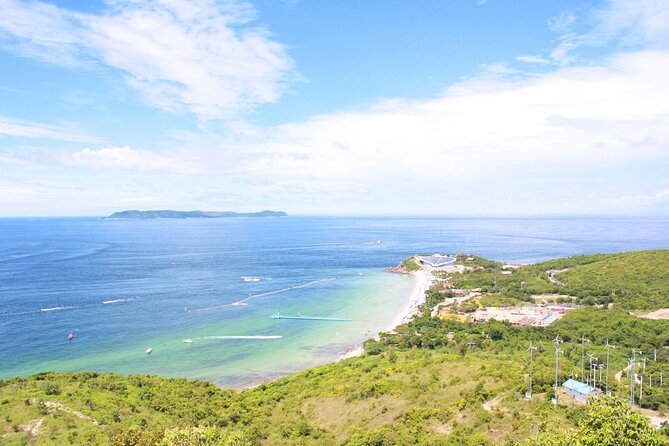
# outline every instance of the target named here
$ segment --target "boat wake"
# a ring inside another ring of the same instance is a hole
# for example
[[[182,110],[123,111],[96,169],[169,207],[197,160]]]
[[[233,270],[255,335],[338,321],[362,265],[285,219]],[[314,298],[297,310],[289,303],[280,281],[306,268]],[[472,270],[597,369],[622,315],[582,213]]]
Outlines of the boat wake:
[[[333,278],[323,278],[325,279],[320,279],[280,289],[262,293],[252,294],[245,298],[235,302],[208,307],[189,309],[184,310],[187,312],[199,312],[215,310],[232,306],[247,306],[249,300],[253,298],[264,297],[277,294],[291,291],[297,289],[308,287],[316,284],[336,280]]]
[[[135,300],[135,298],[123,298],[119,299],[105,300],[101,302],[102,304],[106,305],[119,303],[128,302]]]
[[[56,307],[42,308],[41,307],[40,312],[45,312],[60,311],[70,309],[73,307],[63,306],[59,306],[61,307]]]

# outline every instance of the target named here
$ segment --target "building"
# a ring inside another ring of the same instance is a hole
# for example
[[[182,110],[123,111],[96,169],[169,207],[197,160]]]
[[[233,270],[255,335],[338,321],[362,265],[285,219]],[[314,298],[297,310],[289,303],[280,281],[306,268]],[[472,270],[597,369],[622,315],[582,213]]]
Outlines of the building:
[[[571,379],[569,379],[561,385],[566,389],[566,394],[579,401],[586,402],[588,398],[593,397],[597,397],[602,393],[601,389],[595,388],[587,384]]]
[[[560,312],[554,310],[550,308],[533,306],[525,306],[523,307],[486,307],[477,309],[471,316],[472,322],[486,322],[492,319],[500,321],[505,321],[514,326],[534,326],[543,327],[551,325],[564,315],[564,311]]]
[[[417,259],[422,265],[426,265],[435,268],[445,267],[454,264],[457,258],[446,255],[436,254],[428,256],[417,256]]]

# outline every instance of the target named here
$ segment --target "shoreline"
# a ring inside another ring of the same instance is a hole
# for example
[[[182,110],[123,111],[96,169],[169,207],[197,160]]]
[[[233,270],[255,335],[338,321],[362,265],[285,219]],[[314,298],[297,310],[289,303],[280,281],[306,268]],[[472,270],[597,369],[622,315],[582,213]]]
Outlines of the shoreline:
[[[423,270],[418,270],[408,274],[414,277],[415,283],[408,300],[395,319],[388,326],[384,327],[383,331],[390,331],[399,326],[408,323],[413,319],[417,312],[419,307],[424,303],[426,298],[425,294],[432,282],[433,276],[430,272]],[[358,344],[340,354],[335,362],[339,362],[343,360],[362,355],[364,351],[363,345]],[[378,340],[380,333],[376,333],[373,339]]]

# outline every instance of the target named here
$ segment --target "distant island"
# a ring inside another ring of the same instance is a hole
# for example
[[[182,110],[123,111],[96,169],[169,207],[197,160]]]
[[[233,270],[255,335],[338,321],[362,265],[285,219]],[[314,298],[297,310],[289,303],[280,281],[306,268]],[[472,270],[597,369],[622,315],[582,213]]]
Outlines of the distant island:
[[[108,219],[163,219],[208,218],[222,218],[245,217],[283,217],[287,216],[287,212],[264,210],[259,212],[247,213],[242,213],[227,211],[222,212],[196,211],[153,210],[144,211],[131,210],[116,212],[105,218]]]

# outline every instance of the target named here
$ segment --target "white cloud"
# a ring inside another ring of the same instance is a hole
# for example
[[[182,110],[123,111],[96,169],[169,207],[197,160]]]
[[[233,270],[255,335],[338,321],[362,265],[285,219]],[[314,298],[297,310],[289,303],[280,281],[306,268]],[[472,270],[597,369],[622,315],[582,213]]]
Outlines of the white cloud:
[[[566,33],[571,31],[576,21],[576,14],[572,11],[567,11],[560,14],[549,19],[548,24],[550,30],[556,33]]]
[[[273,40],[267,31],[252,24],[256,12],[248,3],[235,1],[197,0],[107,0],[108,7],[99,14],[80,13],[37,1],[2,0],[3,12],[0,16],[0,44],[27,57],[37,57],[50,62],[73,64],[100,62],[123,72],[128,85],[138,90],[150,104],[168,110],[186,109],[202,119],[231,119],[252,109],[258,105],[276,101],[284,92],[286,79],[292,69],[292,63],[283,46]]]
[[[113,169],[147,171],[163,171],[181,173],[185,174],[194,173],[193,168],[189,166],[181,160],[147,151],[134,150],[127,146],[122,147],[110,147],[94,150],[87,148],[74,153],[69,157],[62,160],[63,164],[82,166],[95,169]]]
[[[75,142],[96,142],[100,139],[89,135],[81,131],[70,127],[40,123],[35,122],[4,117],[0,117],[0,135],[15,137],[20,137]]]
[[[514,59],[520,62],[532,64],[538,64],[545,65],[550,63],[550,61],[540,56],[524,55],[520,55],[522,56],[518,56]]]
[[[473,212],[472,206],[479,206],[499,212],[499,203],[488,203],[480,196],[465,198],[473,185],[484,185],[484,196],[497,197],[504,188],[519,188],[514,206],[519,206],[531,196],[547,211],[574,212],[597,209],[597,203],[584,204],[585,191],[578,191],[578,199],[565,202],[542,202],[539,189],[525,189],[526,182],[550,182],[554,195],[561,187],[561,178],[589,176],[591,172],[608,172],[638,163],[669,167],[669,86],[665,80],[669,75],[669,52],[648,51],[618,55],[600,66],[564,67],[550,72],[521,78],[512,72],[508,78],[485,75],[452,86],[442,97],[426,101],[393,100],[377,104],[369,109],[335,113],[267,130],[267,136],[259,142],[244,144],[239,150],[256,156],[239,162],[238,170],[244,173],[243,182],[261,179],[277,188],[282,186],[305,201],[321,196],[321,202],[331,203],[344,200],[353,207],[357,201],[382,205],[384,199],[391,195],[395,203],[387,206],[424,208],[427,201],[435,212],[445,212],[444,203],[434,202],[434,197],[449,196],[457,189],[460,196],[448,200],[450,208],[460,207]]]
[[[594,38],[605,40],[619,39],[622,43],[629,45],[641,44],[652,47],[659,46],[665,48],[669,45],[669,0],[609,0],[605,6],[595,11],[594,16],[597,25],[589,34]]]
[[[515,70],[503,63],[486,64],[478,75],[455,84],[433,99],[417,101],[399,98],[270,128],[249,128],[234,140],[208,133],[174,135],[177,142],[171,150],[159,153],[122,147],[82,150],[61,161],[88,169],[108,169],[99,177],[136,178],[148,182],[123,188],[125,203],[152,207],[176,205],[214,209],[260,203],[301,212],[398,213],[621,213],[666,208],[669,159],[669,53],[668,49],[628,50],[582,64],[557,66],[540,73]],[[174,174],[192,174],[184,183],[173,181]]]
[[[663,189],[651,194],[627,195],[606,200],[606,203],[613,209],[623,209],[627,210],[631,209],[638,210],[646,210],[669,205],[669,189]]]
[[[126,147],[79,151],[70,161],[83,167],[197,174],[200,188],[208,181],[226,190],[226,199],[278,201],[309,212],[369,212],[371,206],[377,211],[482,213],[519,212],[528,209],[538,212],[581,212],[612,211],[605,196],[592,196],[591,182],[579,180],[601,178],[604,184],[619,185],[617,172],[624,169],[626,178],[634,178],[634,165],[652,166],[659,172],[669,172],[669,84],[669,51],[643,51],[617,55],[596,66],[562,67],[546,73],[521,76],[519,71],[486,68],[481,75],[451,86],[438,98],[422,101],[397,99],[380,102],[368,108],[317,116],[304,121],[251,132],[245,141],[230,141],[216,135],[183,135],[180,148],[164,154],[134,150]],[[584,186],[568,191],[564,183],[571,181]],[[610,190],[611,196],[621,196],[620,190]]]
[[[577,57],[574,53],[580,48],[589,47],[600,47],[608,45],[616,45],[624,48],[637,47],[642,47],[646,49],[666,49],[669,45],[669,0],[606,0],[603,5],[580,12],[584,17],[583,21],[592,24],[588,29],[580,32],[575,29],[578,19],[574,10],[559,15],[549,20],[548,26],[553,31],[559,34],[559,43],[551,52],[550,56],[556,63],[567,64],[577,61]]]

